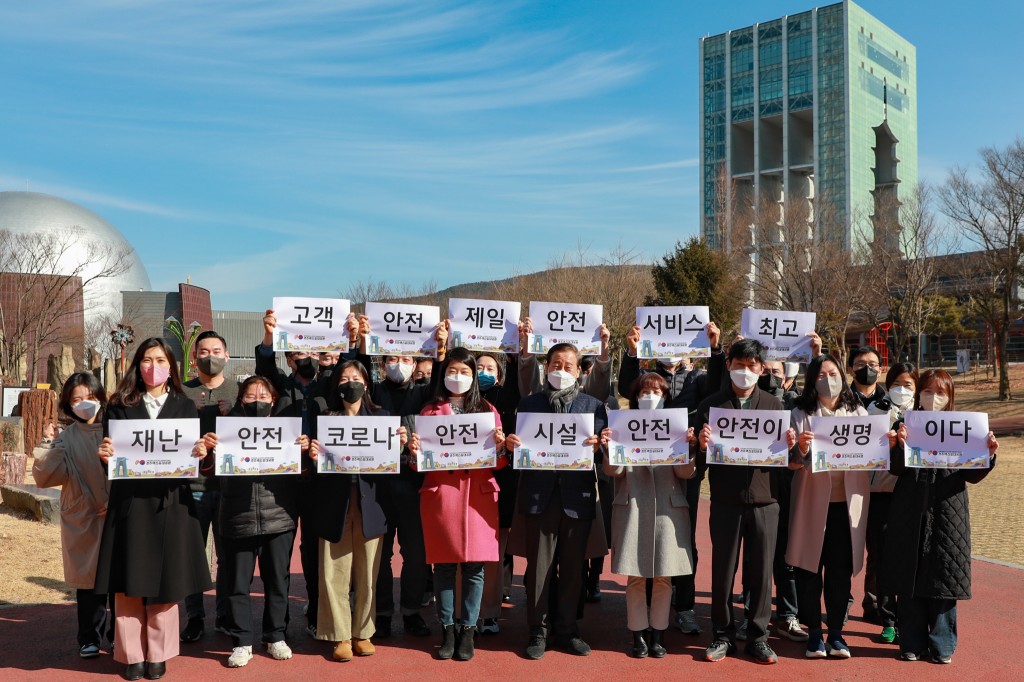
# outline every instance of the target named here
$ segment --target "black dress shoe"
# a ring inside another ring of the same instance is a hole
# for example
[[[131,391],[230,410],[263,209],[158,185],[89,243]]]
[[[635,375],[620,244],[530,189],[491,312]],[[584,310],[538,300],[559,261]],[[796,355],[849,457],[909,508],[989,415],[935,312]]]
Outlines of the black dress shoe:
[[[430,629],[421,614],[417,613],[403,616],[403,624],[406,634],[425,637],[430,635]]]
[[[145,664],[140,662],[140,663],[129,664],[126,668],[125,673],[125,679],[133,681],[142,679],[145,671]]]
[[[166,663],[162,662],[152,663],[148,662],[145,664],[146,668],[145,677],[148,680],[156,680],[162,678],[166,672]]]
[[[204,623],[202,618],[194,617],[188,619],[185,627],[180,636],[181,642],[190,643],[196,642],[202,638],[204,634]]]
[[[378,639],[383,639],[390,638],[392,634],[392,620],[391,616],[385,616],[377,616],[375,620],[375,637]]]

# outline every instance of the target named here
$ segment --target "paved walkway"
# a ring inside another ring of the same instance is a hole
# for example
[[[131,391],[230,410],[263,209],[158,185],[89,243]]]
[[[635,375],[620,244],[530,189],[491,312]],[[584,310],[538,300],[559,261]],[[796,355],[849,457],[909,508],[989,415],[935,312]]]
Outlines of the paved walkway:
[[[439,661],[433,659],[438,637],[418,638],[401,634],[399,618],[393,639],[377,641],[377,655],[341,664],[331,661],[329,644],[312,640],[302,631],[304,598],[293,596],[289,637],[296,657],[281,663],[259,653],[245,669],[228,669],[224,663],[230,650],[230,639],[212,631],[212,615],[203,641],[182,646],[182,656],[169,662],[167,680],[233,680],[274,681],[356,675],[375,680],[422,679],[425,675],[475,679],[638,680],[701,680],[737,678],[803,680],[839,679],[846,680],[910,679],[1007,681],[1024,677],[1016,629],[1018,616],[1024,609],[1024,570],[982,561],[974,562],[974,599],[959,604],[959,646],[952,665],[942,666],[925,662],[908,663],[896,660],[897,648],[877,642],[878,627],[860,620],[861,581],[856,577],[854,591],[857,602],[846,637],[855,657],[849,660],[804,660],[803,645],[772,637],[770,642],[782,659],[774,668],[763,668],[741,654],[712,665],[701,660],[709,629],[710,543],[707,534],[707,500],[703,500],[698,537],[701,563],[698,573],[698,618],[706,634],[692,638],[671,630],[667,635],[668,656],[661,660],[634,660],[626,655],[631,639],[625,627],[624,580],[607,573],[603,579],[604,599],[599,605],[588,605],[582,635],[595,648],[591,657],[579,658],[551,651],[540,661],[527,661],[521,654],[527,636],[521,562],[517,562],[513,603],[505,607],[499,635],[478,638],[477,655],[471,662]],[[112,679],[123,670],[108,654],[90,661],[79,660],[74,639],[75,613],[73,604],[0,609],[0,681],[33,680],[42,681]],[[293,563],[293,595],[305,594],[296,554]],[[263,600],[255,598],[257,623]],[[212,596],[208,595],[207,613],[212,614]]]

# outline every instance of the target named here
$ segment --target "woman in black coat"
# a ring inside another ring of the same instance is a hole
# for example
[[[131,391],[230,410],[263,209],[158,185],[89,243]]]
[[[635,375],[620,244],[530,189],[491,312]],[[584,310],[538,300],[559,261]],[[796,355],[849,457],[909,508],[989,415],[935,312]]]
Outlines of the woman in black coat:
[[[97,570],[96,591],[115,595],[115,660],[128,664],[125,675],[128,680],[159,679],[166,672],[165,662],[179,653],[177,602],[188,595],[209,590],[212,585],[199,521],[187,478],[135,480],[119,479],[112,481]],[[183,394],[176,361],[171,349],[160,337],[142,341],[104,416],[104,434],[109,435],[109,421],[123,419],[199,419],[194,402]],[[104,464],[115,454],[111,439],[105,436],[98,451]],[[192,454],[201,456],[197,448]]]
[[[228,668],[244,667],[251,659],[254,637],[250,593],[251,584],[258,561],[265,595],[261,638],[272,658],[284,661],[292,657],[292,652],[285,640],[290,584],[290,564],[297,525],[299,496],[298,476],[286,475],[226,476],[220,479],[219,525],[223,541],[224,570],[228,608],[228,632],[233,642],[233,649],[227,660]],[[251,376],[240,385],[235,405],[229,416],[270,418],[278,406],[279,395],[269,379],[261,376]],[[217,433],[204,434],[200,451],[204,454],[218,445]],[[297,440],[303,452],[308,451],[309,439],[304,434]]]
[[[883,593],[897,595],[897,621],[902,659],[910,661],[920,660],[927,649],[937,663],[950,663],[957,644],[957,600],[971,599],[971,534],[967,483],[977,483],[984,479],[995,465],[998,444],[994,435],[989,432],[990,469],[930,469],[905,467],[904,448],[907,431],[902,421],[897,423],[895,437],[900,444],[893,448],[890,461],[890,472],[898,477],[892,496],[884,544],[884,555],[881,579]],[[920,374],[914,408],[938,411],[954,409],[954,385],[947,371],[932,369]]]

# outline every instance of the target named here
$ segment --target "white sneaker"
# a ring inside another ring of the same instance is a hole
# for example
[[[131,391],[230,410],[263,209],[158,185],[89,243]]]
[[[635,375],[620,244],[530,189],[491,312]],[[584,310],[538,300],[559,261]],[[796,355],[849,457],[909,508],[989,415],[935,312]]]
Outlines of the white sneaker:
[[[781,636],[788,638],[792,641],[801,642],[808,640],[808,633],[802,629],[796,618],[788,618],[784,620],[777,621],[774,627],[776,632]]]
[[[266,645],[267,650],[271,657],[277,660],[287,660],[292,658],[293,652],[284,640],[276,642],[268,643]]]
[[[245,666],[252,658],[252,646],[239,646],[234,648],[228,659],[227,664],[229,668],[237,668]]]

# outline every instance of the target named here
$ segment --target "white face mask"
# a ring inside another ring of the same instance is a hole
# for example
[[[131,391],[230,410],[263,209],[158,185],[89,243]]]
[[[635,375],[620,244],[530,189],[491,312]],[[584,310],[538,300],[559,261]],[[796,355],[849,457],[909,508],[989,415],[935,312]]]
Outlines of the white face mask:
[[[889,391],[889,396],[893,404],[903,409],[908,409],[912,406],[914,395],[914,390],[901,386],[894,386]]]
[[[653,409],[659,409],[663,407],[664,403],[664,397],[656,394],[649,394],[638,397],[638,405],[639,409],[644,409],[648,410]]]
[[[72,406],[72,412],[77,416],[85,421],[88,421],[94,417],[99,411],[101,406],[99,402],[94,400],[83,400]]]
[[[682,357],[672,357],[670,358],[658,358],[657,362],[663,367],[667,368],[672,367],[676,365],[682,361]]]
[[[393,382],[401,384],[409,380],[413,373],[414,365],[398,362],[386,363],[386,376]]]
[[[947,396],[933,393],[922,393],[920,397],[921,408],[926,411],[942,411],[947,406],[949,401]]]
[[[472,385],[473,377],[461,374],[455,375],[446,375],[444,379],[444,385],[449,392],[454,395],[461,395],[467,392]]]
[[[567,389],[577,383],[577,379],[574,375],[562,370],[557,370],[547,373],[547,380],[551,387],[559,391]]]
[[[734,385],[741,390],[746,390],[752,388],[756,385],[760,375],[746,369],[730,370],[730,377]]]

